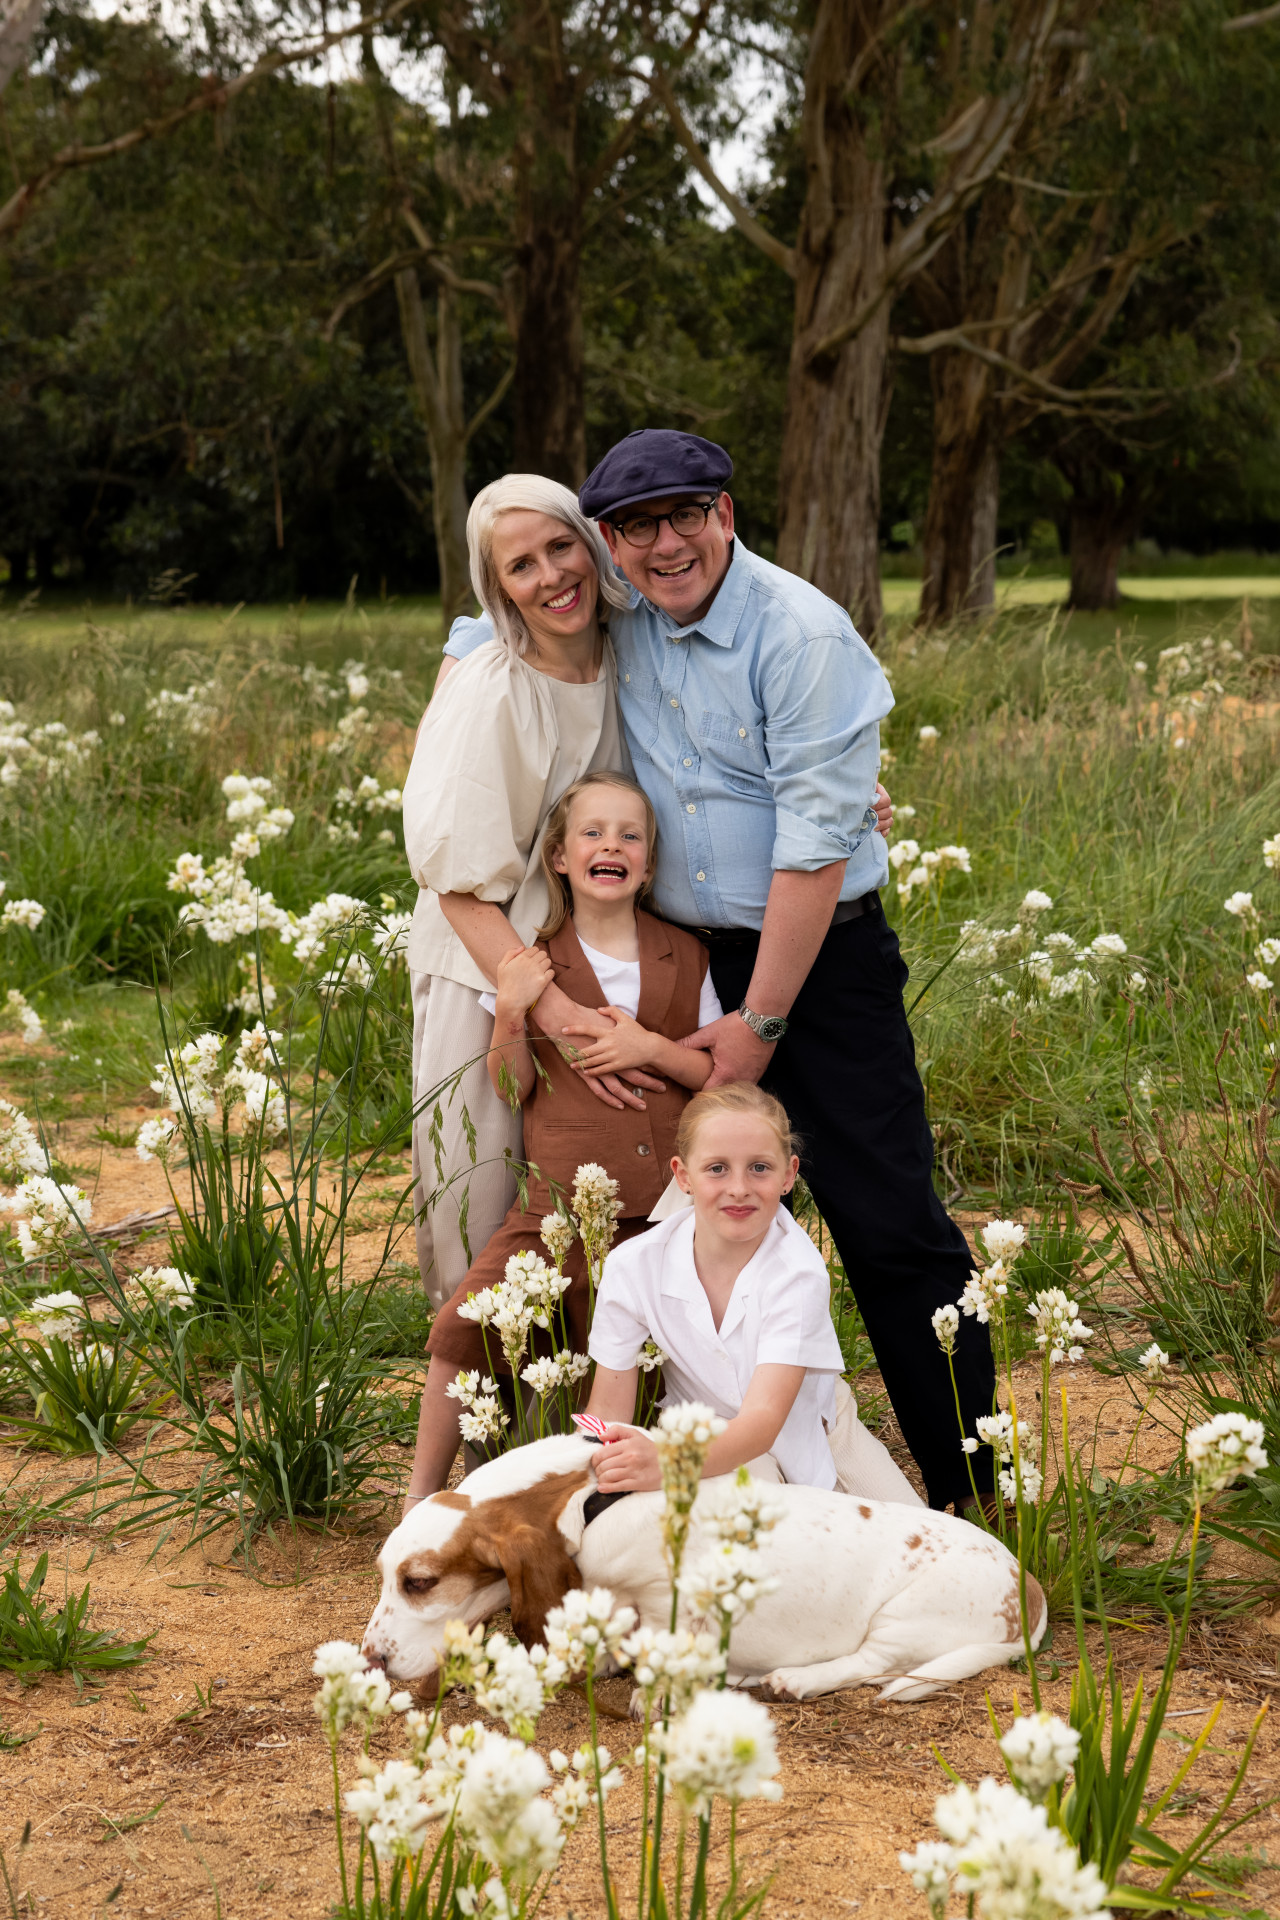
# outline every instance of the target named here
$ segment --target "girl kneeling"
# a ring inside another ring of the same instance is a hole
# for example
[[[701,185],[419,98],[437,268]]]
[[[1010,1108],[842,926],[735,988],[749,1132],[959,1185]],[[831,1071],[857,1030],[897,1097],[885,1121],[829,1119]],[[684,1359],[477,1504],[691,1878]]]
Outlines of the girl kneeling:
[[[666,1402],[703,1402],[729,1422],[708,1453],[703,1473],[709,1478],[748,1463],[758,1476],[914,1505],[922,1502],[883,1446],[859,1423],[854,1400],[842,1378],[844,1360],[830,1315],[830,1283],[825,1263],[811,1239],[781,1204],[800,1167],[782,1104],[756,1086],[736,1083],[696,1095],[681,1115],[673,1164],[677,1183],[693,1204],[609,1253],[590,1333],[589,1351],[597,1370],[587,1411],[608,1423],[596,1475],[603,1492],[650,1490],[661,1486],[657,1449],[646,1432],[629,1424],[636,1403],[637,1357],[649,1339],[662,1350]]]

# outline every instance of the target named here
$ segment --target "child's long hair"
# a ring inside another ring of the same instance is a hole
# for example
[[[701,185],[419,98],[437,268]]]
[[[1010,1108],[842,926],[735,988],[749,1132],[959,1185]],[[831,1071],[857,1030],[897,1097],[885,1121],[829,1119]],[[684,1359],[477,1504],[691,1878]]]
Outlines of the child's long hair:
[[[541,863],[548,887],[550,905],[546,921],[538,930],[538,937],[549,939],[558,931],[572,912],[572,895],[568,878],[555,869],[552,858],[558,853],[563,853],[570,810],[576,798],[594,788],[613,787],[633,795],[643,802],[648,842],[648,861],[645,881],[636,899],[637,909],[645,904],[650,894],[656,863],[657,828],[654,810],[648,797],[637,783],[625,775],[607,770],[597,770],[588,773],[567,788],[549,813],[541,848]]]
[[[686,1164],[692,1153],[696,1134],[701,1123],[719,1113],[744,1113],[763,1119],[775,1132],[785,1157],[800,1154],[800,1142],[792,1129],[786,1110],[778,1099],[754,1083],[726,1083],[697,1093],[684,1108],[679,1124],[676,1141],[676,1153]]]

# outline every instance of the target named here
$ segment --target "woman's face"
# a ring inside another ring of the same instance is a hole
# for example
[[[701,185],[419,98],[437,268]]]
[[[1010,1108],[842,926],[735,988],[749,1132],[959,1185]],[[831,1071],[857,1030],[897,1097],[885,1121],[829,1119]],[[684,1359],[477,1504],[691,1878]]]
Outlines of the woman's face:
[[[598,577],[593,556],[584,541],[566,523],[549,514],[519,508],[499,514],[492,533],[492,557],[501,592],[517,607],[536,644],[577,637],[595,625]]]
[[[687,1161],[675,1156],[672,1163],[678,1186],[692,1196],[699,1221],[705,1221],[727,1242],[749,1243],[759,1239],[776,1215],[782,1195],[792,1187],[800,1165],[797,1158],[785,1151],[774,1128],[761,1116],[748,1113],[713,1112],[697,1126]]]

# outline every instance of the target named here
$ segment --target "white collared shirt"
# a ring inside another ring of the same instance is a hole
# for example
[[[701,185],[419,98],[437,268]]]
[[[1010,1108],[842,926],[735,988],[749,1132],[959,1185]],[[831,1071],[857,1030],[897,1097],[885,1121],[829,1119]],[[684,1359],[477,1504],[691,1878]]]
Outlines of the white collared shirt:
[[[597,1298],[589,1343],[590,1356],[600,1365],[621,1372],[634,1366],[646,1340],[652,1339],[666,1355],[664,1405],[698,1400],[728,1420],[737,1416],[756,1367],[765,1363],[805,1367],[806,1377],[771,1451],[788,1482],[832,1489],[837,1481],[825,1425],[835,1419],[835,1380],[845,1365],[830,1314],[830,1284],[826,1266],[809,1236],[781,1207],[758,1250],[737,1278],[718,1332],[693,1260],[694,1212],[688,1208],[610,1252]]]

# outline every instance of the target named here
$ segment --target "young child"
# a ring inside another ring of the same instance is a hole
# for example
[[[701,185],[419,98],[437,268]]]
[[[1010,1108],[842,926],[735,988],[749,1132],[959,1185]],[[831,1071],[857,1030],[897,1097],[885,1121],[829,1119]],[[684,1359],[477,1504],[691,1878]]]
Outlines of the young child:
[[[525,1159],[529,1164],[526,1206],[513,1206],[451,1300],[438,1313],[427,1345],[430,1359],[405,1510],[445,1484],[459,1445],[459,1403],[446,1391],[461,1369],[500,1370],[499,1344],[491,1337],[487,1355],[481,1328],[457,1313],[467,1296],[499,1282],[513,1253],[540,1249],[540,1220],[556,1208],[555,1187],[567,1195],[580,1164],[601,1162],[620,1185],[619,1243],[643,1231],[666,1186],[684,1104],[712,1072],[711,1054],[679,1046],[677,1040],[720,1016],[705,949],[690,934],[656,919],[640,907],[655,869],[657,824],[644,791],[623,775],[598,770],[570,785],[547,819],[541,857],[553,907],[534,947],[512,950],[499,965],[495,995],[482,1001],[496,1016],[488,1069],[495,1089],[522,1102]],[[643,1110],[605,1107],[528,1014],[552,979],[578,1004],[612,1015],[615,1030],[598,1040],[585,1035],[578,1061],[593,1073],[647,1068],[667,1082],[664,1092],[645,1090]],[[589,1294],[581,1247],[576,1243],[564,1266],[573,1281],[563,1300],[573,1350],[586,1351]]]
[[[673,1172],[693,1204],[609,1252],[588,1343],[597,1366],[588,1411],[609,1424],[595,1474],[603,1492],[650,1490],[661,1486],[657,1450],[646,1433],[630,1424],[635,1404],[638,1357],[647,1339],[662,1349],[665,1400],[704,1402],[729,1423],[707,1452],[704,1475],[725,1474],[747,1463],[755,1476],[909,1504],[922,1503],[887,1451],[858,1421],[855,1401],[842,1379],[843,1358],[830,1315],[829,1277],[818,1248],[780,1203],[800,1168],[787,1117],[779,1102],[755,1085],[731,1084],[698,1095],[685,1107],[678,1130]]]

